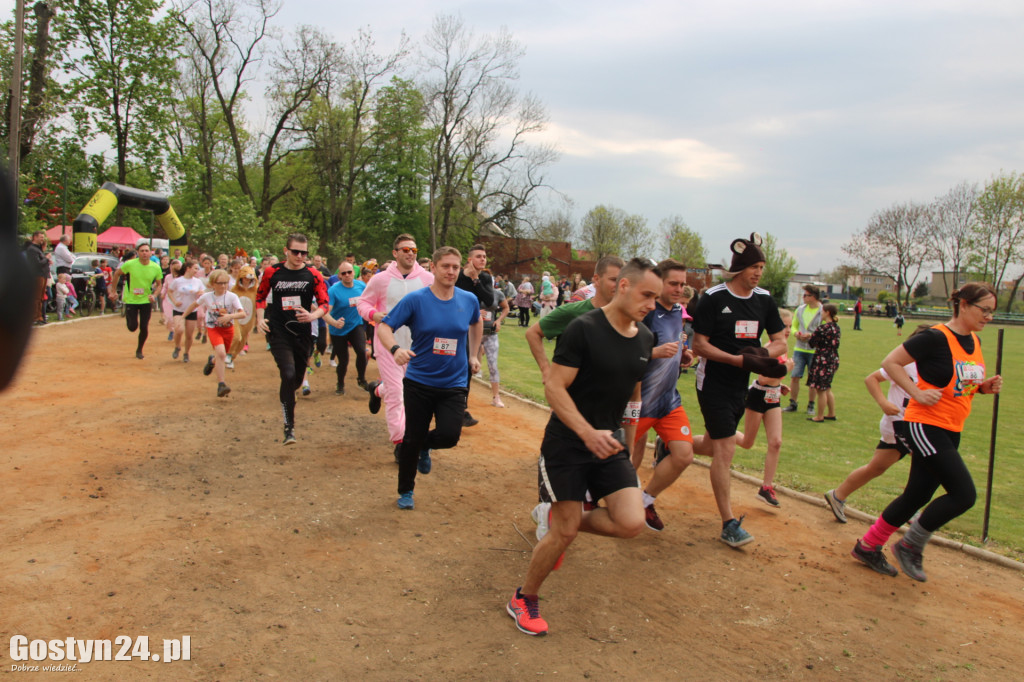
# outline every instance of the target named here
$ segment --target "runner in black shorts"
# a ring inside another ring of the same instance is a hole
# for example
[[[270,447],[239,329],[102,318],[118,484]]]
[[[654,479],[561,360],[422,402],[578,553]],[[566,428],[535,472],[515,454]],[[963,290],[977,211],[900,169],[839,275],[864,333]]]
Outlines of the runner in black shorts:
[[[735,239],[730,246],[733,254],[728,281],[711,288],[701,297],[695,312],[693,350],[701,358],[696,375],[697,394],[708,436],[712,439],[713,459],[711,467],[711,481],[723,527],[720,539],[734,548],[752,541],[753,537],[741,527],[742,520],[734,517],[731,506],[730,469],[736,445],[735,436],[737,426],[744,413],[750,371],[774,378],[785,377],[786,367],[774,359],[786,352],[783,324],[776,304],[768,291],[757,287],[764,270],[765,256],[760,247],[761,239],[755,232],[749,240]],[[765,349],[761,347],[759,339],[766,330],[771,341]]]
[[[558,345],[545,384],[545,395],[553,411],[546,428],[539,462],[540,478],[552,501],[549,530],[535,546],[526,579],[505,607],[521,631],[534,636],[547,633],[547,623],[539,616],[538,590],[579,531],[613,537],[633,538],[644,528],[644,512],[636,477],[625,443],[633,443],[639,410],[638,404],[623,431],[619,431],[628,402],[640,403],[641,381],[653,350],[653,334],[639,322],[653,309],[662,288],[660,274],[650,261],[633,259],[622,269],[614,298],[608,305],[584,314],[569,324]],[[582,505],[588,487],[596,498],[604,498],[607,506],[584,512]]]
[[[307,237],[297,233],[289,236],[284,252],[286,257],[284,263],[270,266],[265,270],[257,292],[257,326],[266,335],[270,349],[279,369],[281,380],[279,393],[284,417],[284,445],[295,444],[294,427],[295,391],[301,386],[307,362],[313,348],[312,323],[324,315],[328,309],[327,289],[321,273],[304,263],[308,250]]]

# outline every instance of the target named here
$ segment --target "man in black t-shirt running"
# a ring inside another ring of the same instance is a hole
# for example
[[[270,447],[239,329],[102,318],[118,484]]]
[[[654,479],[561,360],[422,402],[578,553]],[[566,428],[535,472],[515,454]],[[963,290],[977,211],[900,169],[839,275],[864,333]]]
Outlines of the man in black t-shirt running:
[[[734,517],[731,506],[730,471],[736,445],[735,436],[738,424],[743,415],[750,371],[777,379],[785,376],[786,367],[775,359],[786,352],[784,328],[776,303],[768,291],[757,286],[764,272],[765,261],[760,235],[753,233],[750,240],[735,239],[730,246],[733,254],[728,281],[711,288],[702,296],[694,314],[693,327],[694,333],[693,350],[701,358],[696,373],[697,394],[707,433],[712,445],[711,484],[724,527],[719,539],[735,548],[753,541],[754,537],[741,527],[742,520]],[[761,347],[759,338],[766,330],[771,342],[767,348]]]
[[[257,293],[257,326],[265,334],[280,373],[281,381],[279,393],[284,417],[284,445],[295,444],[294,428],[295,392],[301,385],[304,371],[313,346],[312,324],[328,311],[327,289],[322,274],[305,264],[308,248],[307,237],[297,233],[289,236],[284,250],[285,258],[284,263],[271,265],[265,269]]]
[[[554,411],[546,427],[538,466],[541,480],[552,503],[548,530],[535,546],[526,579],[505,607],[523,633],[540,636],[547,632],[547,623],[539,616],[538,591],[579,531],[612,537],[634,538],[644,528],[644,512],[636,476],[625,443],[632,443],[640,410],[641,380],[652,355],[653,334],[639,322],[651,311],[662,288],[660,275],[651,261],[633,259],[622,269],[613,300],[608,305],[584,314],[569,324],[558,345],[545,384],[545,396]],[[582,504],[588,489],[596,499],[604,498],[607,506],[584,512]]]

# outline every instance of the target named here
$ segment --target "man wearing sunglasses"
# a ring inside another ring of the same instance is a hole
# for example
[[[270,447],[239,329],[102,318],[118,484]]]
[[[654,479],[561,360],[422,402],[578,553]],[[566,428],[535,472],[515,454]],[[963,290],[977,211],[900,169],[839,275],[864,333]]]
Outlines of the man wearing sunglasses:
[[[433,285],[434,276],[417,263],[418,250],[414,238],[408,234],[399,234],[393,242],[393,261],[382,271],[371,277],[364,292],[357,300],[357,310],[362,318],[376,325],[409,293]],[[389,435],[394,448],[396,462],[405,430],[405,413],[403,397],[403,379],[405,375],[405,368],[397,364],[389,347],[383,346],[375,333],[373,343],[380,379],[367,384],[370,412],[375,414],[379,411],[383,400]],[[411,347],[411,332],[405,325],[394,329],[394,343],[407,350]]]
[[[314,341],[311,326],[327,312],[328,296],[324,279],[319,272],[305,263],[308,252],[308,240],[303,234],[295,233],[288,236],[284,262],[267,267],[260,282],[256,297],[257,307],[257,326],[266,336],[272,354],[278,366],[281,380],[279,393],[284,416],[284,446],[296,443],[294,433],[295,392],[301,385],[306,365],[312,351]]]

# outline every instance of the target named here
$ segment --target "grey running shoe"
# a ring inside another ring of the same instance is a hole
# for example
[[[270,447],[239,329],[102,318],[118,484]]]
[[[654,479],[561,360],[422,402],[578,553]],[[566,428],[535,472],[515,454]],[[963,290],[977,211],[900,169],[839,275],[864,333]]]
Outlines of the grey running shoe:
[[[790,413],[798,411],[798,406],[796,402],[791,401],[789,405],[781,410],[784,412]]]
[[[908,577],[921,582],[926,582],[927,578],[922,566],[922,561],[923,557],[921,552],[907,545],[902,540],[893,544],[891,548],[892,553],[896,558],[902,570]]]
[[[183,363],[188,363],[190,362],[190,358],[188,353],[185,353],[183,356]]]
[[[295,444],[297,442],[294,433],[294,429],[290,427],[285,427],[284,432],[283,446]]]
[[[663,459],[669,455],[669,451],[664,442],[660,437],[656,437],[654,457],[655,461],[655,466],[657,466]]]
[[[858,540],[850,554],[872,569],[879,573],[893,577],[898,575],[897,569],[889,563],[884,556],[881,545],[877,545],[874,549],[870,550],[864,549]]]
[[[172,359],[173,359],[177,360],[180,354],[180,348],[175,348],[172,353]]]
[[[742,516],[738,519],[733,519],[728,522],[723,529],[720,538],[721,541],[727,544],[731,547],[736,548],[754,541],[754,537],[741,527],[742,521],[746,517]]]
[[[835,495],[834,489],[832,489],[823,494],[826,501],[837,521],[841,523],[847,523],[847,519],[845,513],[845,502],[839,500]]]
[[[814,416],[815,414],[815,402],[813,401],[809,401],[806,413],[809,416]]]
[[[227,384],[223,382],[219,382],[217,390],[217,397],[224,397],[228,395],[231,390]]]

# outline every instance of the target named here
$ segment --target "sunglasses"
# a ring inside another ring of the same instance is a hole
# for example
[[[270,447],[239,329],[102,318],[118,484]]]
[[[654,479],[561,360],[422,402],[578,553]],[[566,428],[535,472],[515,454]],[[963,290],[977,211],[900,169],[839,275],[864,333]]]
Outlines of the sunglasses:
[[[415,247],[400,247],[395,250],[408,254],[408,253],[417,254],[419,250]]]
[[[290,251],[295,255],[300,257],[304,257],[308,255],[308,250],[301,250],[293,249],[289,247],[288,251]]]
[[[339,271],[339,275],[354,274],[354,270],[347,270],[345,271]]]

